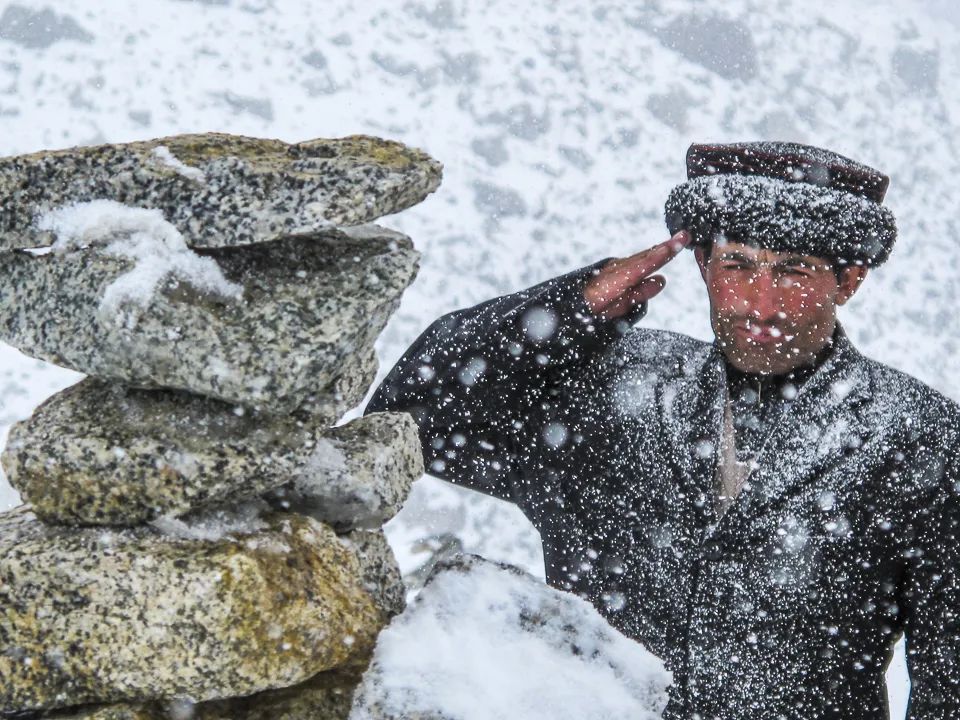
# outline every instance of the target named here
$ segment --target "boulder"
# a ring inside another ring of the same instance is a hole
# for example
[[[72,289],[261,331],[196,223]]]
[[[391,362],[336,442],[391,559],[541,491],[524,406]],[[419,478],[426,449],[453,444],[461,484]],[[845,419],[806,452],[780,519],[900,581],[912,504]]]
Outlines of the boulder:
[[[517,717],[526,720],[606,720],[610,718],[659,719],[667,701],[666,689],[671,679],[662,662],[637,643],[612,628],[588,602],[574,595],[557,590],[515,568],[468,556],[442,563],[404,613],[395,618],[379,636],[373,658],[356,692],[349,720],[468,720],[484,718]]]
[[[58,708],[91,703],[137,702],[177,696],[200,701],[243,695],[294,685],[324,671],[365,659],[384,618],[360,579],[362,572],[357,555],[328,528],[310,518],[291,514],[255,516],[224,525],[220,534],[183,528],[175,535],[148,526],[122,531],[52,527],[39,522],[25,506],[0,516],[0,712]]]
[[[127,144],[72,148],[0,159],[0,249],[29,248],[50,245],[55,237],[35,224],[37,218],[62,205],[105,199],[158,210],[183,234],[190,246],[219,247],[265,242],[286,235],[315,231],[329,225],[359,225],[415,205],[439,186],[443,166],[422,152],[395,142],[364,136],[314,140],[293,144],[280,141],[212,133],[177,136]]]
[[[366,360],[382,327],[399,303],[400,295],[416,274],[418,255],[405,235],[370,226],[333,230],[251,246],[197,251],[197,258],[211,260],[223,279],[214,283],[210,264],[198,266],[178,253],[167,275],[158,275],[156,262],[140,262],[114,250],[132,239],[124,235],[112,245],[98,244],[36,256],[25,252],[0,253],[0,272],[6,289],[0,296],[0,338],[25,353],[88,374],[140,387],[169,387],[277,413],[288,413],[314,398],[328,395],[337,378],[356,373],[356,363]],[[235,297],[197,288],[203,278],[222,288],[238,288]],[[155,290],[143,291],[153,281]]]
[[[379,528],[397,513],[409,494],[412,482],[421,476],[424,470],[417,426],[407,413],[374,413],[339,427],[326,430],[316,442],[291,481],[266,496],[278,507],[310,515],[341,530],[360,528]]]
[[[47,400],[27,419],[12,427],[1,461],[8,480],[41,519],[54,524],[133,526],[161,516],[180,516],[188,512],[272,492],[269,498],[278,509],[296,509],[343,531],[359,527],[378,528],[398,511],[423,469],[417,429],[406,413],[376,413],[330,429],[330,418],[299,412],[285,416],[251,411],[235,412],[237,407],[180,391],[135,389],[90,377]]]

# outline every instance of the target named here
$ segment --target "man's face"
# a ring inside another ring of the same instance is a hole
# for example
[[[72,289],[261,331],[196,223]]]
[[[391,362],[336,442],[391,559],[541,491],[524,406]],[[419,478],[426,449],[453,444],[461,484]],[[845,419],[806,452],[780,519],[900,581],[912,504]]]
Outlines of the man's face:
[[[835,329],[837,306],[844,304],[855,292],[867,271],[861,267],[845,268],[838,280],[830,262],[822,258],[792,253],[780,253],[730,242],[716,245],[707,260],[700,248],[695,253],[708,290],[713,330],[728,361],[742,372],[779,375],[812,363],[819,352],[825,348]]]

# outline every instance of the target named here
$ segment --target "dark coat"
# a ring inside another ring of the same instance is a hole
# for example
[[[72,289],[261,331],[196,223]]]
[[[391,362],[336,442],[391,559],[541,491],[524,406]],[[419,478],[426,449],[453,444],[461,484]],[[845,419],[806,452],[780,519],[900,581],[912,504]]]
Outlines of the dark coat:
[[[595,321],[581,298],[587,269],[440,318],[415,342],[384,381],[367,410],[407,410],[417,421],[430,474],[516,503],[541,533],[549,584],[586,596],[614,625],[662,657],[675,676],[667,719],[888,718],[884,674],[897,639],[905,632],[912,685],[911,719],[960,718],[960,479],[957,450],[960,433],[958,406],[914,379],[864,357],[839,332],[833,352],[782,411],[758,457],[747,487],[721,519],[714,509],[716,467],[726,380],[723,360],[715,346],[677,334]]]

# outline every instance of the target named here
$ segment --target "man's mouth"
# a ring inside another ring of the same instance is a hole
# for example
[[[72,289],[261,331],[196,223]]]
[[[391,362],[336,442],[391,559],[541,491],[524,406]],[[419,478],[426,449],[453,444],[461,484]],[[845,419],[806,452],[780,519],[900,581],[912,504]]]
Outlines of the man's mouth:
[[[772,325],[747,321],[736,325],[736,332],[740,338],[751,344],[762,345],[778,345],[790,340],[793,337],[785,334],[779,327]]]

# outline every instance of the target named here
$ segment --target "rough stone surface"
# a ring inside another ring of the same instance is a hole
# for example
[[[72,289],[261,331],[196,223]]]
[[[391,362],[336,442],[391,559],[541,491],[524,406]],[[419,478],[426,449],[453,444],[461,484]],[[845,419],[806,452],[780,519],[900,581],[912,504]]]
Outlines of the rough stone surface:
[[[347,541],[358,558],[361,568],[361,579],[365,588],[371,595],[384,615],[384,622],[401,613],[406,607],[406,591],[396,558],[383,532],[379,530],[357,530],[340,537]]]
[[[57,524],[133,526],[161,516],[177,516],[213,505],[250,498],[271,490],[270,501],[279,509],[293,509],[345,531],[356,528],[378,528],[400,510],[414,480],[424,472],[416,427],[406,413],[375,413],[337,428],[327,427],[331,419],[298,412],[288,416],[236,411],[232,405],[178,391],[139,390],[89,377],[46,401],[28,419],[13,426],[1,459],[8,480],[43,521]]]
[[[186,701],[171,701],[160,703],[120,704],[88,707],[38,714],[27,720],[133,720],[345,720],[349,714],[353,691],[359,680],[358,672],[332,671],[320,674],[297,686],[255,694],[250,696],[193,704]]]
[[[325,432],[316,442],[292,481],[270,494],[270,500],[283,508],[310,515],[341,530],[357,528],[378,528],[397,513],[409,494],[412,482],[423,474],[424,470],[417,427],[407,413],[374,413]]]
[[[232,300],[201,293],[185,282],[163,282],[146,304],[125,305],[115,312],[101,312],[101,304],[112,283],[130,269],[132,261],[100,253],[95,248],[36,256],[23,252],[0,253],[0,272],[6,289],[0,296],[0,338],[26,353],[88,374],[143,387],[169,387],[280,413],[291,412],[315,394],[324,394],[353,358],[366,359],[376,338],[415,275],[419,256],[406,236],[370,225],[345,231],[329,230],[312,237],[289,238],[253,246],[199,251],[215,260],[227,281],[243,286],[242,300]]]
[[[118,532],[50,527],[39,522],[25,506],[0,517],[0,712],[66,707],[95,702],[141,702],[158,698],[187,697],[199,701],[243,695],[296,684],[321,672],[367,656],[383,617],[361,583],[359,558],[330,529],[309,518],[292,514],[271,515],[220,537],[201,539],[184,535],[165,535],[150,527]]]
[[[367,136],[311,140],[298,144],[213,133],[169,137],[145,142],[75,148],[0,159],[0,248],[30,248],[52,244],[53,236],[34,227],[35,218],[62,205],[99,199],[115,200],[131,206],[158,209],[182,233],[190,246],[219,247],[263,242],[285,235],[315,231],[327,225],[359,225],[417,204],[440,185],[441,165],[424,153],[395,142]]]
[[[359,405],[375,381],[379,367],[376,351],[371,347],[342,359],[338,374],[328,387],[313,392],[307,396],[296,412],[316,417],[318,421],[329,419],[333,422],[339,419],[343,414]]]

